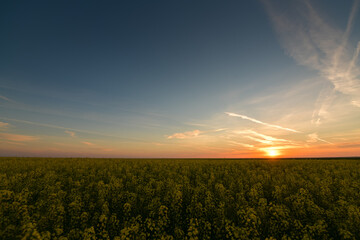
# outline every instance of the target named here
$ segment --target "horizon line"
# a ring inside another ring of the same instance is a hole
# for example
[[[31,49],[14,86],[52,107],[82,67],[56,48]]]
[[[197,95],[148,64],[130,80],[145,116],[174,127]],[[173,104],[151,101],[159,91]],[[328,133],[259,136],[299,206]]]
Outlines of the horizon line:
[[[43,159],[47,158],[54,159],[112,159],[117,160],[115,159],[124,160],[173,160],[171,159],[178,160],[213,160],[218,160],[216,159],[223,160],[271,160],[302,159],[355,159],[359,158],[360,160],[360,156],[349,156],[343,157],[339,156],[335,157],[260,157],[248,158],[250,157],[229,158],[223,157],[225,158],[215,157],[217,158],[208,157],[210,158],[200,157],[193,157],[195,158],[189,157],[135,157],[62,157],[58,156],[46,157],[42,156],[40,157],[32,156],[26,157],[28,156],[0,156],[0,159],[9,158],[39,158]]]

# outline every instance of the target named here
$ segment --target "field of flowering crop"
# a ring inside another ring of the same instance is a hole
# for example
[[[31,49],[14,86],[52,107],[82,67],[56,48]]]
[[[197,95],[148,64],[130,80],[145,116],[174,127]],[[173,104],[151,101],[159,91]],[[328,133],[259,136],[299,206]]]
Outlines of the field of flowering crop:
[[[360,239],[360,161],[356,159],[299,160],[257,160],[151,159],[62,159],[28,158],[0,158],[0,239],[178,239]]]

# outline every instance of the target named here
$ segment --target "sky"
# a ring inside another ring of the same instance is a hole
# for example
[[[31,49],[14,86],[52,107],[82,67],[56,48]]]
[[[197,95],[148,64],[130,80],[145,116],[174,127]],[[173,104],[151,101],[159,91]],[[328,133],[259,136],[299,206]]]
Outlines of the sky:
[[[158,158],[189,158],[321,157],[360,156],[360,150],[360,30],[359,1],[323,0],[258,0],[140,1],[136,0],[126,1],[5,1],[0,1],[0,156]]]

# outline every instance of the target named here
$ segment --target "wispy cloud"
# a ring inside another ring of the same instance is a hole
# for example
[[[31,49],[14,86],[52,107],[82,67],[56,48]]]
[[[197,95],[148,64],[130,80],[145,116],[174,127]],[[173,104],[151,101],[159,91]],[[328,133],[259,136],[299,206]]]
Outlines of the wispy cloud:
[[[289,140],[276,138],[274,137],[259,133],[255,131],[251,130],[246,130],[242,131],[236,131],[237,134],[251,134],[262,138],[266,140],[276,142],[276,141],[279,142],[290,142]]]
[[[192,138],[196,137],[201,134],[201,131],[199,130],[195,130],[193,131],[189,131],[181,133],[174,133],[174,134],[167,137],[169,139],[181,139]]]
[[[252,130],[244,130],[242,131],[235,131],[234,133],[243,135],[247,138],[251,140],[265,144],[269,144],[270,145],[280,143],[291,143],[291,141],[284,139],[277,138],[263,134],[257,132]]]
[[[350,44],[349,39],[354,23],[355,16],[359,6],[359,1],[355,0],[350,13],[346,27],[343,31],[333,26],[324,20],[309,1],[297,1],[297,4],[293,4],[294,8],[290,7],[285,11],[280,11],[276,4],[270,1],[263,0],[264,4],[283,45],[287,52],[297,63],[318,71],[319,75],[331,83],[334,91],[327,91],[326,96],[324,92],[320,93],[313,116],[313,123],[319,125],[331,106],[334,99],[334,94],[337,92],[351,97],[350,103],[355,106],[360,107],[360,69],[357,62],[360,50],[360,41],[355,47]]]
[[[2,95],[0,95],[0,99],[10,102],[12,102],[12,100]]]
[[[266,123],[261,121],[247,116],[234,113],[228,112],[224,112],[228,115],[234,117],[238,117],[247,120],[263,125],[273,128],[284,130],[292,132],[296,132],[299,133],[299,131],[289,128],[284,127],[277,125]]]
[[[225,131],[228,129],[226,128],[220,128],[215,130],[214,131],[214,132],[218,132]]]
[[[25,135],[16,134],[4,133],[0,133],[0,139],[2,139],[10,141],[21,142],[25,142],[34,141],[39,139],[38,137]]]
[[[323,139],[319,138],[317,133],[311,133],[313,134],[308,134],[308,138],[307,142],[310,143],[314,143],[319,141],[327,143],[332,144],[332,143]]]
[[[240,146],[248,148],[252,148],[256,147],[254,145],[240,142],[232,141],[228,141],[228,143],[230,143],[232,145]]]
[[[101,145],[96,144],[88,141],[82,141],[81,143],[88,146],[93,150],[95,150],[101,152],[110,152],[115,150],[112,148],[110,148],[106,146],[105,147]]]
[[[9,123],[1,122],[0,123],[0,129],[8,128],[10,124]]]
[[[95,146],[95,144],[90,142],[84,141],[82,143],[89,146]]]
[[[320,93],[317,99],[315,104],[315,108],[313,112],[312,117],[311,123],[316,125],[318,126],[322,124],[324,120],[328,118],[329,112],[329,110],[335,100],[335,90],[332,88],[324,88]]]
[[[264,149],[271,150],[283,150],[288,149],[301,148],[304,146],[296,145],[281,145],[279,146],[274,146],[262,148],[259,148],[259,150],[266,150]]]
[[[282,151],[284,150],[301,148],[307,146],[299,142],[298,142],[282,138],[278,138],[273,136],[271,136],[249,129],[245,130],[231,132],[237,135],[242,135],[243,138],[249,139],[251,144],[247,143],[242,143],[236,144],[236,141],[231,140],[227,141],[232,145],[236,145],[244,147],[255,153],[262,152],[269,156],[283,155]]]
[[[27,145],[23,143],[25,142],[17,142],[2,140],[0,139],[1,142],[7,144],[19,146],[24,146]]]
[[[270,145],[274,143],[273,142],[268,140],[263,139],[250,136],[244,136],[247,138],[254,141],[261,143]]]
[[[67,130],[65,130],[65,133],[69,134],[71,137],[75,137],[76,136],[75,132]]]

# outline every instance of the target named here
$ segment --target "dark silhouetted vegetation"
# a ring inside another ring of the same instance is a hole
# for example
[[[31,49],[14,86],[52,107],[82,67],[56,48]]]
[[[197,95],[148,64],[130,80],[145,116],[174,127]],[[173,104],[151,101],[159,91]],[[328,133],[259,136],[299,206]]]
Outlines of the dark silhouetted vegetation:
[[[360,161],[356,160],[204,160],[153,160],[95,159],[47,159],[25,158],[1,158],[0,163],[0,239],[179,239],[360,239]]]

